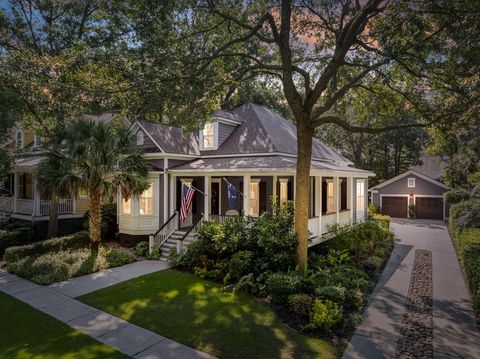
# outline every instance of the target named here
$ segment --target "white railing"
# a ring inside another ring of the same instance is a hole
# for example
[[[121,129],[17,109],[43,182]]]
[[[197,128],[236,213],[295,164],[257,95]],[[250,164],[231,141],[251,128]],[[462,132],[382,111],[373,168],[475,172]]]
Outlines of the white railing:
[[[209,220],[213,222],[219,223],[219,224],[240,219],[240,216],[238,215],[224,215],[210,214],[209,216]]]
[[[342,226],[349,225],[351,222],[350,216],[351,210],[344,210],[339,213],[339,222],[340,226]]]
[[[323,234],[328,232],[330,226],[336,223],[336,213],[329,213],[331,214],[322,215],[322,226],[321,233]]]
[[[168,239],[178,228],[179,224],[179,218],[178,213],[176,210],[173,215],[163,225],[157,232],[149,237],[149,248],[150,254],[154,247],[160,248]]]
[[[13,198],[11,197],[4,197],[0,198],[0,215],[8,215],[13,212],[14,204]]]
[[[192,243],[197,237],[197,233],[200,228],[203,224],[204,221],[203,216],[204,218],[203,213],[196,221],[191,228],[187,231],[183,237],[179,242],[177,245],[177,251],[180,250],[182,254],[183,253],[187,250],[188,245]]]
[[[15,213],[30,215],[33,215],[34,211],[34,200],[26,199],[19,199],[15,198]]]
[[[58,202],[58,214],[60,215],[65,214],[69,214],[73,213],[73,200],[71,199],[60,199]],[[51,202],[52,201],[47,201],[44,200],[40,201],[40,215],[45,216],[50,214]]]

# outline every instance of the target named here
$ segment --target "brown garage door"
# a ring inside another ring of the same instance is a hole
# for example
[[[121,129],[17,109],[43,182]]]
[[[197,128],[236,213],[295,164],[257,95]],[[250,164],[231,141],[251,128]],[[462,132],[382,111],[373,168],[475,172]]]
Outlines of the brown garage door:
[[[417,219],[434,219],[443,220],[443,202],[442,198],[426,197],[417,197],[415,201],[417,209]]]
[[[408,200],[407,197],[382,197],[382,213],[388,215],[392,217],[403,218],[407,218],[407,204]]]

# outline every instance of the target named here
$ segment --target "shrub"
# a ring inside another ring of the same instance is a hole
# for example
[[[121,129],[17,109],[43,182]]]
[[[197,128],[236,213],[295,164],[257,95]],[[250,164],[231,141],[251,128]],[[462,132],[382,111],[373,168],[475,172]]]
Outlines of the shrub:
[[[360,310],[363,308],[364,302],[364,296],[361,290],[357,288],[358,289],[351,289],[346,292],[345,297],[344,305],[346,309],[351,310]]]
[[[294,313],[302,317],[307,317],[309,314],[312,308],[314,300],[313,299],[310,295],[306,294],[293,294],[288,297],[288,302],[291,309]]]
[[[314,292],[315,284],[313,278],[301,275],[294,271],[287,273],[280,272],[271,274],[266,280],[267,292],[271,295],[273,303],[280,304],[285,304],[291,294],[302,293],[310,294]]]
[[[153,249],[152,247],[152,252],[149,254],[147,254],[147,258],[151,260],[159,260],[161,256],[160,257],[160,252],[159,248],[154,247]]]
[[[391,220],[391,217],[387,215],[377,214],[373,214],[372,217],[373,220],[378,222],[385,226],[387,228],[389,228]]]
[[[315,299],[312,310],[310,313],[310,321],[305,328],[310,329],[322,329],[328,331],[342,319],[342,313],[337,304],[329,300],[321,301],[323,300]]]
[[[467,190],[459,188],[460,189],[453,189],[449,191],[444,194],[444,198],[445,202],[451,205],[464,201],[468,200],[470,198],[470,194]]]
[[[51,252],[56,252],[68,249],[82,248],[89,245],[89,239],[88,232],[82,231],[69,236],[51,239],[32,243],[27,245],[11,247],[5,251],[4,259],[9,262],[17,261],[25,257],[39,255]]]
[[[362,265],[366,272],[376,272],[380,269],[383,262],[383,261],[382,257],[372,256],[361,262]]]
[[[10,224],[5,226],[4,230],[0,230],[0,256],[2,256],[7,248],[14,246],[18,246],[28,244],[32,242],[33,238],[33,228],[31,224],[26,225],[20,224]]]
[[[330,300],[339,304],[339,305],[343,305],[345,301],[346,294],[347,290],[345,287],[341,286],[328,285],[330,286],[326,286],[318,288],[317,288],[315,292],[317,296],[321,299],[326,300]]]
[[[134,257],[130,251],[124,248],[112,248],[107,252],[106,257],[107,262],[109,267],[115,267],[134,262]]]
[[[233,280],[238,280],[245,275],[249,273],[252,269],[253,262],[254,258],[254,253],[251,251],[239,251],[232,256],[229,262],[229,271]]]
[[[480,228],[480,199],[475,198],[470,200],[458,203],[451,206],[450,211],[450,221],[451,229],[455,232],[459,232],[466,228]]]
[[[149,251],[149,243],[145,241],[140,241],[142,242],[137,243],[135,247],[135,251],[136,255],[143,257],[145,257],[148,255]]]
[[[380,212],[380,207],[373,203],[370,203],[368,206],[368,212],[369,216],[373,216],[373,215],[381,213]]]

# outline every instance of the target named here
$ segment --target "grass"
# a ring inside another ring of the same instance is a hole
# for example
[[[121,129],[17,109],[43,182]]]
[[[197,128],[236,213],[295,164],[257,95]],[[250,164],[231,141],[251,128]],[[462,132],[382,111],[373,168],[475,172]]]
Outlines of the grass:
[[[46,359],[72,359],[76,358],[89,359],[98,358],[113,359],[128,358],[116,350],[93,339],[75,330],[63,323],[4,293],[0,292],[0,359],[27,359],[31,358]]]
[[[167,270],[138,278],[83,296],[80,300],[171,339],[222,358],[336,358],[338,354],[332,344],[327,341],[302,335],[286,326],[267,305],[244,293],[223,292],[221,286],[215,283],[197,278],[190,274],[171,270]]]

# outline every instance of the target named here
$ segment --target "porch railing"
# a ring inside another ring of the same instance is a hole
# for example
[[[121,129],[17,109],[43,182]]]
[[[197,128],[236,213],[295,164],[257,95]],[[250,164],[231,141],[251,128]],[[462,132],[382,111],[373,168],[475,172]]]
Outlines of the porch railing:
[[[12,213],[14,208],[14,201],[12,197],[2,197],[4,198],[0,198],[0,215],[6,216]]]
[[[204,214],[201,214],[200,216],[186,232],[180,241],[179,246],[180,248],[177,247],[177,250],[180,249],[182,253],[186,251],[188,245],[196,239],[197,233],[199,229],[202,225],[204,221]]]
[[[163,224],[157,232],[149,237],[149,249],[150,255],[154,247],[160,248],[168,239],[178,228],[179,224],[178,218],[178,211],[175,211],[171,217]]]
[[[226,215],[210,214],[209,216],[209,220],[213,222],[220,223],[220,224],[229,221],[234,221],[239,219],[240,217],[240,215]]]
[[[58,202],[58,214],[62,215],[63,214],[68,214],[73,213],[73,200],[71,199],[60,199]],[[40,203],[40,215],[45,216],[50,214],[51,202],[52,201],[48,201],[42,200]]]
[[[15,201],[15,213],[23,214],[28,215],[33,215],[34,211],[34,200],[26,199],[19,199],[15,198],[14,203]]]

